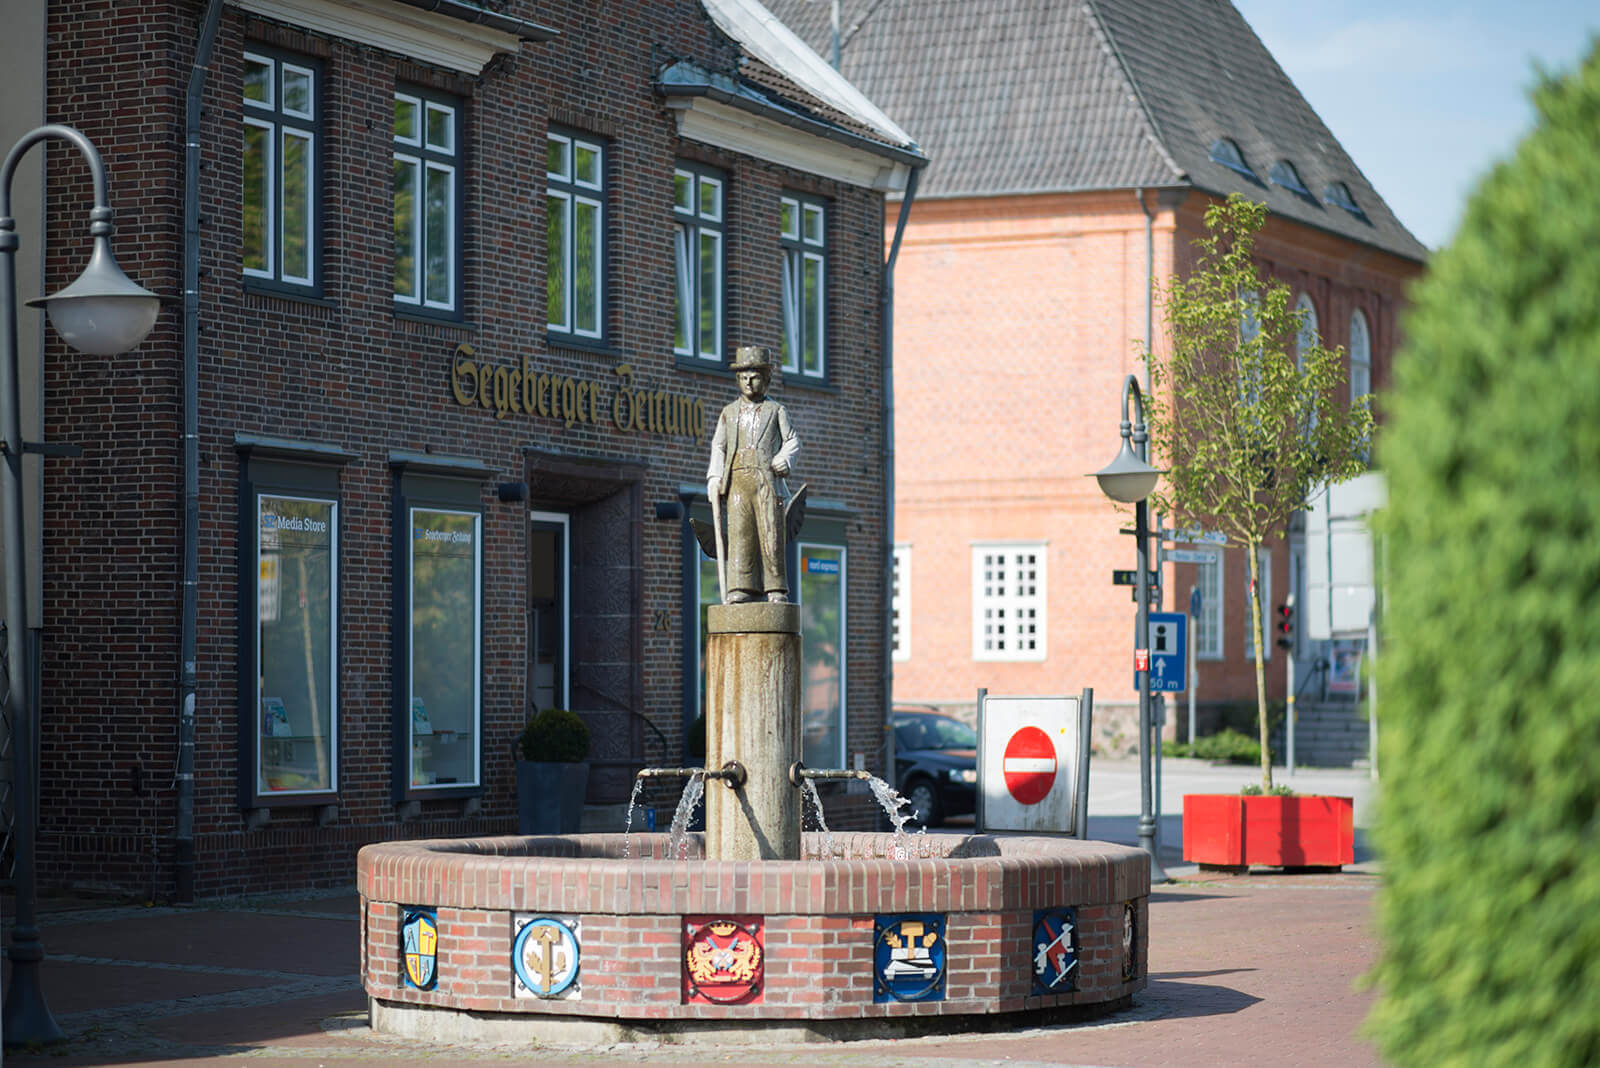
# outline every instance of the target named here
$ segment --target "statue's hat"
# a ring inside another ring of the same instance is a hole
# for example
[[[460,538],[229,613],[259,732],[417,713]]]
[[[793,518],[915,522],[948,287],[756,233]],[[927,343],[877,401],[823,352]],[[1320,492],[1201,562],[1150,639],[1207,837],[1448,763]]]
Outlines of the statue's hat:
[[[734,372],[761,370],[770,371],[775,367],[771,352],[767,347],[752,345],[744,345],[737,348],[735,358],[730,370]]]

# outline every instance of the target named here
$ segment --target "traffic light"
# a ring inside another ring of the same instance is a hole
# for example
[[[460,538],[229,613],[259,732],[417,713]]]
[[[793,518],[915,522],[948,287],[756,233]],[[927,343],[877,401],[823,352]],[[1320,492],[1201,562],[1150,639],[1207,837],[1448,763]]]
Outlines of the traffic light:
[[[1291,601],[1277,605],[1276,638],[1276,644],[1282,649],[1291,649],[1294,644],[1294,609]]]

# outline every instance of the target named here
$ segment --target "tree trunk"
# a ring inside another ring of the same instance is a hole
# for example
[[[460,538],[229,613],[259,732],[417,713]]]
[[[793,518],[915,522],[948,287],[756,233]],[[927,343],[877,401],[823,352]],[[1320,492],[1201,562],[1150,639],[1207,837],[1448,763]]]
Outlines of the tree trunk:
[[[1254,647],[1254,660],[1258,706],[1258,737],[1260,744],[1263,792],[1269,792],[1272,787],[1271,755],[1269,749],[1268,707],[1265,691],[1265,677],[1262,614],[1260,601],[1259,546],[1253,542],[1247,542],[1246,547],[1248,561],[1251,625]]]

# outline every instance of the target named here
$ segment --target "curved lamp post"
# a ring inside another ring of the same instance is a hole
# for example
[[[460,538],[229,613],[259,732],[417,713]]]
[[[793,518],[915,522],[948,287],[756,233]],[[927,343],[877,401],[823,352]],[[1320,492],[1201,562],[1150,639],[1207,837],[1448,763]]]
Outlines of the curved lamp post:
[[[1135,664],[1139,695],[1139,751],[1141,806],[1138,828],[1139,844],[1150,857],[1152,883],[1169,880],[1159,861],[1155,839],[1156,823],[1153,813],[1151,765],[1152,755],[1148,636],[1148,510],[1146,500],[1163,472],[1148,464],[1148,439],[1141,392],[1136,377],[1130,373],[1125,379],[1122,392],[1121,449],[1111,463],[1094,474],[1103,492],[1114,501],[1135,504],[1136,574],[1136,651]],[[1137,415],[1137,422],[1129,422],[1130,395]]]
[[[21,440],[14,257],[19,244],[11,207],[11,183],[20,158],[35,144],[49,139],[69,141],[80,151],[91,169],[95,201],[88,228],[94,241],[90,262],[76,281],[54,295],[26,302],[46,307],[50,320],[70,347],[92,355],[112,355],[136,347],[154,326],[160,298],[129,280],[114,260],[109,241],[113,228],[104,167],[93,145],[78,130],[62,125],[45,125],[28,132],[13,146],[0,167],[0,446],[5,458],[0,467],[0,536],[3,540],[7,658],[14,766],[13,786],[16,860],[16,920],[10,952],[13,969],[3,1008],[3,1039],[6,1046],[59,1041],[65,1037],[51,1014],[39,984],[38,969],[44,957],[36,917],[35,826],[37,707],[30,686],[32,678],[26,620],[22,453],[45,451],[43,446]]]

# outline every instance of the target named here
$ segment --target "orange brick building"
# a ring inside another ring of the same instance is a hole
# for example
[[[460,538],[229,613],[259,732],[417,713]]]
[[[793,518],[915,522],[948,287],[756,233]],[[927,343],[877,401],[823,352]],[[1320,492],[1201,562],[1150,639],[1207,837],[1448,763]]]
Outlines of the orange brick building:
[[[1256,247],[1263,270],[1289,284],[1325,342],[1346,349],[1353,395],[1383,391],[1406,283],[1421,271],[1426,250],[1404,229],[1227,0],[1029,0],[977,5],[955,0],[844,0],[838,32],[842,72],[901,122],[932,160],[913,202],[897,268],[895,316],[896,701],[970,709],[977,689],[1020,694],[1096,691],[1098,745],[1119,752],[1135,746],[1132,591],[1112,585],[1111,571],[1135,566],[1130,523],[1088,477],[1117,451],[1121,383],[1129,372],[1146,377],[1137,351],[1148,336],[1162,350],[1158,288],[1191,265],[1207,206],[1235,191],[1267,204],[1272,216]],[[1212,553],[1209,562],[1162,565],[1160,609],[1184,611],[1193,585],[1202,588],[1197,698],[1204,706],[1254,700],[1246,564],[1239,548],[1180,547]],[[1294,534],[1269,550],[1264,605],[1304,585],[1303,546]],[[769,4],[825,57],[832,46],[827,5],[775,0]],[[1269,648],[1269,697],[1284,698],[1283,651]],[[1301,638],[1301,677],[1329,652]]]

